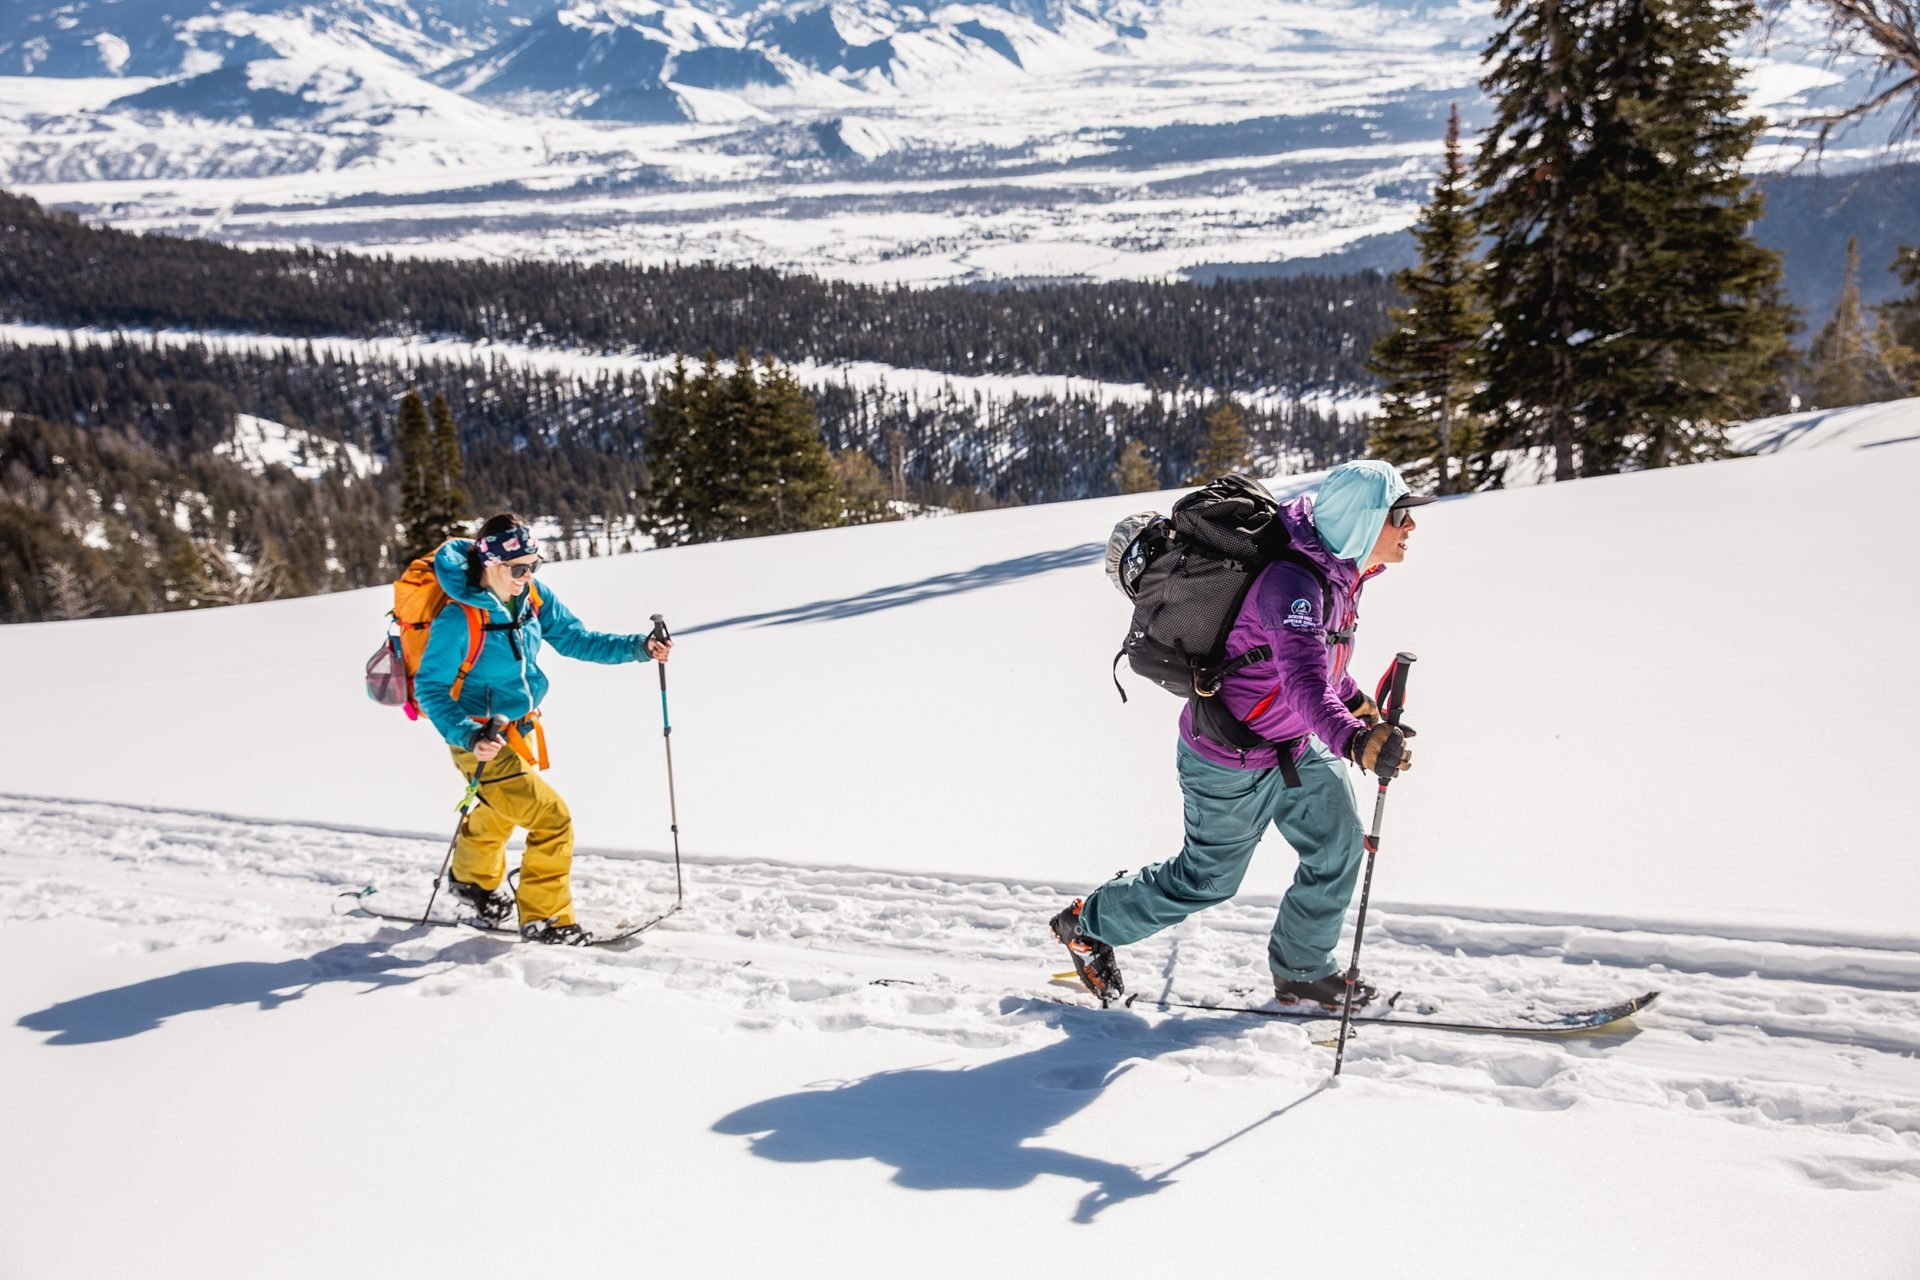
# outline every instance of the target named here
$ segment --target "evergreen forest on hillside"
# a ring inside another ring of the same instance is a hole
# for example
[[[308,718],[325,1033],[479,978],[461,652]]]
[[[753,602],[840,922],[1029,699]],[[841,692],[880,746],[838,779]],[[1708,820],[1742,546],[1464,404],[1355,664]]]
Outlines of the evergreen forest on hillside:
[[[740,268],[406,261],[348,253],[242,250],[207,241],[101,229],[0,191],[0,318],[69,328],[222,331],[300,338],[444,337],[598,351],[791,362],[861,360],[946,373],[1063,375],[1146,384],[1147,396],[1118,402],[1089,394],[983,397],[943,385],[913,392],[845,381],[810,388],[802,398],[836,479],[836,521],[886,517],[918,508],[959,509],[1062,500],[1182,483],[1219,450],[1207,420],[1227,408],[1236,424],[1232,456],[1282,467],[1321,466],[1358,448],[1364,432],[1302,399],[1367,385],[1366,352],[1385,329],[1393,287],[1379,275],[976,289],[876,289]],[[118,338],[53,346],[0,345],[0,621],[188,607],[370,585],[395,574],[422,525],[405,507],[398,473],[357,478],[341,456],[312,456],[316,482],[216,454],[243,413],[389,463],[397,458],[397,420],[408,391],[442,397],[457,434],[469,517],[509,506],[555,522],[558,554],[621,550],[638,529],[666,538],[744,536],[765,526],[744,514],[730,532],[649,513],[648,438],[661,388],[640,372],[575,376],[492,359],[456,364],[340,357],[289,341],[251,350]],[[1258,391],[1237,408],[1221,395]]]
[[[396,456],[399,407],[410,389],[443,397],[458,431],[469,517],[509,507],[550,518],[561,530],[553,555],[619,551],[648,511],[647,445],[657,387],[643,376],[612,372],[587,380],[507,364],[392,363],[335,358],[304,348],[248,353],[120,338],[99,344],[0,347],[0,618],[15,621],[188,607],[371,585],[394,575],[406,557],[399,484],[384,473],[358,480],[343,457],[309,457],[321,479],[307,481],[278,466],[259,474],[213,450],[232,438],[238,414],[249,414],[389,462]],[[817,433],[832,455],[851,514],[934,506],[959,510],[1114,493],[1123,483],[1120,454],[1130,447],[1138,456],[1124,486],[1145,489],[1185,482],[1208,448],[1207,400],[1160,395],[1137,404],[1026,396],[983,403],[948,389],[919,396],[834,383],[811,395]],[[1362,428],[1292,401],[1241,411],[1245,453],[1303,468],[1357,449]]]
[[[0,314],[56,326],[236,331],[302,337],[437,336],[657,355],[748,352],[785,361],[869,361],[952,374],[1043,374],[1227,391],[1303,392],[1367,385],[1366,356],[1397,296],[1390,282],[1376,273],[1221,281],[1058,284],[997,288],[884,289],[739,267],[408,260],[315,250],[242,250],[209,241],[98,228],[0,191]]]

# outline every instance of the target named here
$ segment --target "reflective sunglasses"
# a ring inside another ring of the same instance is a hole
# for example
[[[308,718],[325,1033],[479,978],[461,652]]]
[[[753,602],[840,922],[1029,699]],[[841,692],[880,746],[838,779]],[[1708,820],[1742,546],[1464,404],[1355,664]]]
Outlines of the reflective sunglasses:
[[[1387,523],[1396,528],[1404,527],[1411,516],[1412,507],[1390,509],[1387,518]]]

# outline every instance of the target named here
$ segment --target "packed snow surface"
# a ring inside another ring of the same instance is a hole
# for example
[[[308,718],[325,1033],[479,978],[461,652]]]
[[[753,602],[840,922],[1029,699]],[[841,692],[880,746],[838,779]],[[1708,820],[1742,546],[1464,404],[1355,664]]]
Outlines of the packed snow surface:
[[[1121,954],[1137,1004],[1102,1013],[1048,975],[1067,966],[1044,923],[1068,898],[1179,845],[1170,699],[1135,680],[1123,707],[1106,673],[1126,612],[1099,567],[1110,523],[1167,493],[558,564],[541,578],[592,626],[639,630],[659,610],[679,633],[668,685],[687,904],[627,950],[550,951],[471,931],[371,921],[352,904],[423,909],[460,786],[432,732],[361,696],[359,666],[382,632],[383,593],[0,630],[16,726],[0,808],[0,1066],[9,1085],[0,1275],[335,1276],[356,1270],[515,1276],[554,1265],[617,1273],[973,1275],[1072,1255],[1111,1275],[1169,1276],[1238,1266],[1419,1277],[1911,1277],[1920,1249],[1920,808],[1897,731],[1920,711],[1911,661],[1920,607],[1903,551],[1920,460],[1920,401],[1753,424],[1730,462],[1450,500],[1422,511],[1409,558],[1367,589],[1358,664],[1364,677],[1411,649],[1418,766],[1389,792],[1364,967],[1412,1008],[1455,1019],[1597,1005],[1658,988],[1660,1000],[1624,1027],[1566,1040],[1362,1026],[1338,1088],[1327,1088],[1330,1025],[1161,1008],[1157,1000],[1260,1001],[1265,935],[1293,858],[1271,838],[1237,899]],[[589,925],[652,918],[675,900],[657,668],[595,668],[551,658],[551,777],[577,818],[576,901]]]

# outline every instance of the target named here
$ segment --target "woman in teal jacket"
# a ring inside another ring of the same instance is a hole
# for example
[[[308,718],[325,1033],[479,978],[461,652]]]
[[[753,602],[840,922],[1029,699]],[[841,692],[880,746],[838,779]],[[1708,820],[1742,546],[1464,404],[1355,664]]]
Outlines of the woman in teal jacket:
[[[540,562],[538,543],[523,517],[504,512],[485,521],[472,541],[450,540],[435,554],[435,575],[450,600],[434,619],[414,683],[417,704],[445,739],[463,776],[480,781],[480,803],[470,810],[455,841],[450,870],[451,889],[488,920],[501,920],[517,906],[522,937],[541,942],[582,945],[591,938],[574,920],[569,879],[573,840],[570,812],[562,799],[538,774],[548,763],[538,710],[550,684],[538,661],[547,643],[567,657],[607,664],[669,659],[671,641],[589,631],[533,573]],[[506,844],[516,826],[528,831],[516,896],[505,894]],[[485,619],[482,645],[462,679],[472,643],[469,609]]]

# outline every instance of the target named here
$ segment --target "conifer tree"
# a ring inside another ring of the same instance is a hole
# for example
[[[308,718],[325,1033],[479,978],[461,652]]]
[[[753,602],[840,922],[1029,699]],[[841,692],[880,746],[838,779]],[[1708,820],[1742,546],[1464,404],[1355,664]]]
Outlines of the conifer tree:
[[[1591,265],[1599,259],[1583,228],[1592,211],[1583,194],[1592,178],[1581,147],[1588,125],[1582,106],[1593,98],[1593,71],[1580,56],[1580,39],[1593,22],[1594,0],[1499,0],[1495,19],[1503,24],[1482,55],[1491,68],[1481,84],[1495,102],[1495,119],[1483,139],[1474,169],[1481,224],[1489,242],[1483,274],[1490,324],[1481,354],[1484,385],[1473,406],[1489,420],[1472,467],[1474,484],[1501,479],[1501,450],[1538,448],[1550,455],[1555,480],[1575,478],[1580,427],[1575,340],[1589,321],[1596,288]]]
[[[683,360],[657,385],[646,449],[649,489],[640,527],[660,545],[678,545],[827,527],[842,523],[843,513],[832,459],[821,439],[812,403],[791,373],[767,358],[758,368],[742,353],[730,375],[721,373],[711,353],[699,373],[689,376]]]
[[[1754,407],[1772,381],[1790,319],[1778,300],[1778,260],[1750,236],[1760,203],[1740,167],[1763,122],[1745,118],[1730,42],[1753,20],[1750,0],[1503,0],[1497,13],[1504,26],[1486,51],[1497,111],[1476,165],[1483,228],[1489,239],[1485,279],[1491,325],[1483,348],[1485,387],[1474,403],[1490,420],[1475,473],[1494,479],[1500,450],[1538,448],[1550,455],[1554,479],[1691,460],[1717,452],[1721,423]]]
[[[1230,473],[1248,471],[1252,466],[1252,445],[1241,414],[1231,400],[1224,400],[1203,419],[1207,433],[1188,483],[1202,484],[1216,477]]]
[[[89,618],[102,612],[97,596],[84,574],[65,561],[52,561],[41,571],[41,584],[45,598],[45,616],[50,620],[65,620]]]
[[[1808,355],[1809,392],[1814,408],[1830,408],[1862,404],[1877,399],[1872,383],[1875,357],[1863,314],[1860,295],[1857,238],[1850,235],[1841,289],[1833,312],[1811,343]]]
[[[1879,333],[1879,344],[1897,395],[1903,396],[1920,395],[1920,248],[1902,246],[1891,269],[1910,290],[1907,296],[1882,306]]]
[[[180,537],[163,557],[165,603],[172,608],[196,608],[205,604],[209,585],[205,575],[205,565],[199,549],[189,538]]]
[[[836,487],[841,507],[841,523],[850,524],[876,523],[898,518],[888,505],[888,486],[877,462],[863,450],[845,450],[832,455]]]
[[[458,535],[470,516],[468,499],[463,489],[464,467],[457,430],[451,409],[444,395],[436,391],[430,407],[433,430],[434,479],[437,487],[437,521],[440,527],[439,540]]]
[[[1160,487],[1157,467],[1144,442],[1138,439],[1128,439],[1120,452],[1114,477],[1115,491],[1121,494],[1157,491]]]
[[[1488,321],[1479,296],[1479,265],[1474,257],[1477,229],[1472,212],[1467,169],[1461,154],[1458,104],[1450,109],[1442,168],[1427,206],[1412,232],[1420,248],[1420,264],[1397,273],[1393,279],[1409,305],[1389,312],[1396,328],[1375,344],[1370,370],[1385,380],[1381,413],[1369,437],[1369,454],[1394,463],[1415,489],[1446,494],[1461,488],[1456,461],[1474,448],[1468,402],[1477,388],[1477,348]]]
[[[1609,19],[1592,32],[1589,47],[1605,90],[1592,108],[1595,237],[1608,256],[1601,327],[1580,349],[1588,421],[1582,442],[1582,474],[1671,465],[1725,455],[1724,424],[1757,412],[1776,388],[1792,315],[1780,296],[1780,255],[1760,246],[1751,233],[1762,212],[1762,198],[1745,172],[1745,159],[1766,122],[1747,113],[1733,46],[1756,17],[1752,0],[1617,0]]]
[[[765,356],[756,377],[751,363],[742,352],[740,362],[746,372],[743,451],[746,482],[738,507],[739,536],[755,536],[832,527],[843,522],[832,457],[821,439],[814,404],[791,371]]]
[[[442,526],[437,467],[426,406],[417,390],[409,389],[401,401],[396,431],[397,467],[400,489],[403,553],[403,563],[427,553],[439,544]]]

